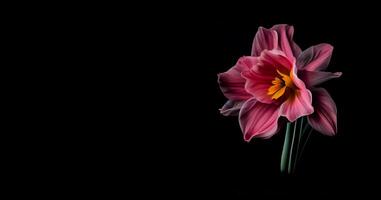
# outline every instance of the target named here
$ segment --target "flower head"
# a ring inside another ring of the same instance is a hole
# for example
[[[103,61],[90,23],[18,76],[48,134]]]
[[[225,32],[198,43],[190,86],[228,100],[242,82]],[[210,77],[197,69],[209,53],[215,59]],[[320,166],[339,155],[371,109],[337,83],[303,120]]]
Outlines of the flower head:
[[[330,45],[324,44],[311,47],[303,52],[293,40],[293,27],[286,25],[275,25],[271,29],[267,29],[260,27],[254,39],[251,56],[246,56],[242,57],[238,60],[237,64],[227,71],[218,75],[218,80],[221,89],[228,101],[220,110],[222,115],[238,115],[240,125],[246,141],[250,141],[254,137],[268,138],[275,134],[279,129],[278,124],[278,119],[282,116],[286,117],[291,123],[302,116],[308,116],[308,121],[313,128],[327,135],[333,135],[336,131],[336,106],[326,90],[314,87],[328,79],[339,77],[341,73],[322,72],[328,65],[332,50]]]

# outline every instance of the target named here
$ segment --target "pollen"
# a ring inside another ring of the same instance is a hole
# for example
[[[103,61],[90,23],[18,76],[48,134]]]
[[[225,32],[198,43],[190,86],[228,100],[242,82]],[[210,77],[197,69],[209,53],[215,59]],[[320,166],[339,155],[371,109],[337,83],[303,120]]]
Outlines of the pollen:
[[[280,75],[281,79],[279,77],[275,77],[275,79],[271,82],[272,84],[273,85],[269,87],[268,90],[267,94],[271,96],[271,98],[276,100],[277,99],[284,95],[287,88],[293,88],[293,84],[292,80],[290,76],[280,72],[278,69],[277,72]]]

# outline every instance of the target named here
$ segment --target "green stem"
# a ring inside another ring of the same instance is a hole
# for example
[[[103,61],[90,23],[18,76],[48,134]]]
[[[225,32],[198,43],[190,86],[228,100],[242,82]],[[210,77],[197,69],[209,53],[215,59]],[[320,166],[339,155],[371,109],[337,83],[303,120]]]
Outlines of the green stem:
[[[290,175],[292,171],[293,161],[292,157],[294,145],[296,132],[297,127],[298,123],[298,120],[296,120],[294,124],[293,131],[292,141],[290,149],[290,153],[288,159],[288,172]]]
[[[308,131],[307,136],[306,140],[305,140],[300,152],[300,154],[298,156],[297,160],[300,160],[301,157],[307,144],[312,132],[313,132],[313,131],[312,127],[309,128],[311,128],[309,132]],[[307,129],[304,131],[305,132]]]
[[[296,149],[295,159],[293,167],[293,172],[295,172],[296,167],[298,160],[299,155],[299,151],[302,135],[304,133],[305,129],[308,124],[305,125],[304,122],[304,118],[306,117],[302,117],[300,121],[301,121],[300,124],[299,129],[298,140],[297,144]]]
[[[297,148],[298,146],[297,150],[300,146],[300,142],[302,137],[302,131],[304,130],[301,130],[305,127],[304,122],[304,118],[306,117],[302,117],[301,120],[300,129],[299,127],[298,144]]]
[[[280,169],[282,173],[286,172],[287,165],[287,161],[288,161],[287,157],[289,153],[290,139],[290,133],[291,123],[288,122],[287,124],[285,137],[284,142],[281,158],[281,162]]]

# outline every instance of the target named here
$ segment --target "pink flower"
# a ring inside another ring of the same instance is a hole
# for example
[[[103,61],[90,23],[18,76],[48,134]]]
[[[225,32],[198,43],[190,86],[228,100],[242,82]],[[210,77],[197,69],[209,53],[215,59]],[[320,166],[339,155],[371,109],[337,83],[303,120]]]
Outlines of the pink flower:
[[[239,120],[240,126],[243,132],[245,141],[250,141],[253,137],[268,138],[274,135],[279,129],[278,122],[280,117],[284,116],[291,122],[303,116],[308,116],[309,124],[316,130],[327,135],[333,135],[337,132],[336,107],[334,102],[326,90],[322,88],[316,88],[317,85],[329,79],[339,77],[341,73],[322,72],[328,65],[332,52],[333,47],[327,44],[322,44],[311,47],[302,52],[296,43],[292,40],[294,30],[292,26],[284,25],[275,25],[271,29],[267,29],[260,27],[254,39],[251,56],[245,56],[240,58],[235,66],[234,66],[226,72],[218,74],[218,82],[223,93],[228,100],[226,104],[220,109],[221,114],[226,116],[231,115],[239,115]]]

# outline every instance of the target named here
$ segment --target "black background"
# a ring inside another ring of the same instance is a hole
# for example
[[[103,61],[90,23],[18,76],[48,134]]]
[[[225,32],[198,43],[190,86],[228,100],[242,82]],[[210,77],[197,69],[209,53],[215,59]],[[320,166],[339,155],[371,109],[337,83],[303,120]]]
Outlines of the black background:
[[[106,8],[99,4],[95,8],[86,6],[74,11],[78,14],[69,19],[70,13],[52,23],[59,24],[58,28],[60,45],[65,46],[62,72],[69,66],[74,66],[71,72],[79,85],[69,81],[73,90],[64,89],[69,96],[61,94],[57,97],[66,103],[59,104],[65,115],[60,125],[50,124],[52,130],[65,130],[58,136],[44,137],[43,141],[60,151],[48,156],[57,160],[55,164],[46,165],[43,169],[49,169],[51,165],[58,166],[59,170],[52,167],[51,182],[66,180],[62,192],[79,191],[86,195],[135,195],[139,197],[154,196],[210,198],[228,197],[232,199],[254,199],[260,196],[298,196],[305,197],[337,195],[364,195],[377,194],[378,181],[380,177],[379,169],[378,90],[380,65],[378,51],[380,43],[376,7],[371,5],[344,5],[336,6],[328,2],[316,2],[294,5],[287,2],[281,4],[252,2],[233,5],[225,3],[210,5],[196,4],[147,4],[138,7],[112,5]],[[221,116],[218,110],[226,101],[217,84],[217,74],[225,71],[234,65],[239,57],[250,54],[253,39],[259,26],[268,28],[281,23],[293,25],[295,29],[294,39],[302,49],[321,43],[330,43],[335,47],[328,71],[343,71],[342,78],[329,81],[323,85],[331,94],[338,107],[338,134],[334,137],[327,137],[314,132],[294,176],[284,176],[279,173],[280,158],[284,135],[283,131],[268,140],[254,140],[249,143],[244,142],[237,118]]]
[[[136,111],[134,123],[139,129],[129,131],[128,151],[133,159],[128,165],[134,167],[132,173],[138,176],[131,181],[143,192],[139,194],[161,194],[180,197],[193,196],[226,196],[234,198],[252,198],[264,195],[271,196],[312,196],[347,195],[358,194],[363,195],[376,194],[379,176],[378,105],[379,100],[377,96],[379,75],[378,50],[379,43],[377,15],[370,6],[355,5],[339,7],[327,4],[301,7],[264,5],[256,4],[224,5],[223,7],[181,6],[168,12],[159,13],[142,21],[136,21],[136,37],[129,39],[143,38],[136,43],[138,64],[131,67],[139,71],[136,75],[145,79],[131,82],[135,85],[139,85],[134,94],[129,94],[137,103],[128,105],[127,111],[131,108]],[[330,43],[335,47],[328,71],[341,71],[344,75],[339,79],[329,81],[323,85],[330,93],[338,106],[338,134],[334,137],[327,137],[314,132],[300,163],[296,174],[291,177],[282,176],[279,171],[279,164],[284,135],[283,131],[268,140],[255,140],[248,143],[244,142],[237,118],[221,116],[218,110],[226,100],[220,91],[217,82],[217,73],[224,72],[234,65],[239,57],[250,54],[252,41],[259,26],[269,27],[282,23],[293,25],[295,29],[294,39],[302,49],[321,43]]]

